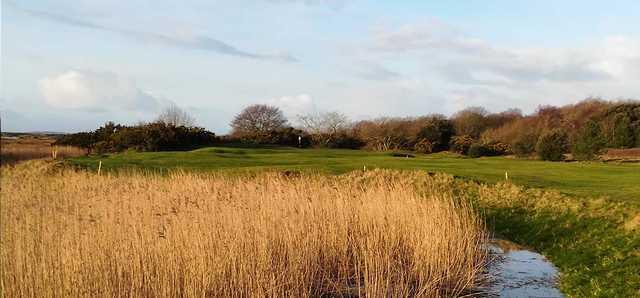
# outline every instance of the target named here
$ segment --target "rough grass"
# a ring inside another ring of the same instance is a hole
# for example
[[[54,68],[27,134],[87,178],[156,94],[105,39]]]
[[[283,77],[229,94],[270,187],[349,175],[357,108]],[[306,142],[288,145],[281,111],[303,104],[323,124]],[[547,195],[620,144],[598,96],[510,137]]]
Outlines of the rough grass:
[[[457,296],[473,290],[482,278],[481,272],[487,260],[486,247],[487,234],[481,221],[471,207],[446,188],[449,178],[445,176],[425,177],[419,193],[412,186],[416,179],[397,172],[373,172],[336,176],[263,173],[250,176],[230,176],[176,172],[165,175],[125,173],[99,176],[88,172],[52,168],[50,164],[39,161],[1,168],[0,291],[6,297],[32,296],[61,297],[92,296],[201,297],[208,296],[255,297],[364,296],[368,297]]]

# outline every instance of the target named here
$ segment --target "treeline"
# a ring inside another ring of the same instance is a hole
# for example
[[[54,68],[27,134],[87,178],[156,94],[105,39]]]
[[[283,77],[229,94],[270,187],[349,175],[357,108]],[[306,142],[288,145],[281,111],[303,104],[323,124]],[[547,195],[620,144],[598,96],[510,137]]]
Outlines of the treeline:
[[[497,113],[491,113],[480,107],[467,108],[448,117],[437,114],[415,117],[387,117],[367,120],[353,121],[339,112],[316,113],[299,116],[293,126],[278,107],[264,105],[252,105],[241,111],[230,124],[232,131],[229,135],[218,137],[213,133],[202,128],[194,126],[195,120],[182,110],[174,106],[168,108],[153,122],[130,126],[120,125],[110,122],[94,131],[67,135],[58,140],[57,145],[71,145],[86,148],[93,152],[118,152],[126,150],[149,151],[184,150],[217,144],[237,143],[263,145],[360,149],[384,151],[405,150],[427,153],[450,151],[474,157],[514,154],[520,157],[538,157],[544,160],[563,160],[570,152],[575,159],[584,160],[594,159],[604,148],[625,148],[640,147],[640,101],[613,101],[588,99],[576,104],[559,107],[541,106],[532,114],[524,116],[520,110],[513,109]]]
[[[498,113],[491,113],[480,107],[467,108],[449,117],[437,114],[418,117],[395,118],[389,117],[353,122],[339,112],[319,113],[301,116],[297,120],[297,128],[292,127],[277,107],[262,105],[250,106],[237,115],[231,123],[232,133],[225,139],[237,142],[264,144],[287,145],[378,150],[410,150],[422,153],[431,153],[443,151],[451,151],[475,157],[514,154],[520,157],[538,157],[544,160],[563,160],[568,152],[576,159],[585,160],[594,158],[605,148],[623,148],[640,147],[640,101],[622,101],[614,102],[595,99],[588,99],[576,104],[561,107],[541,106],[532,115],[523,115],[520,110],[513,109]]]
[[[69,134],[58,139],[54,145],[64,145],[75,146],[87,149],[91,153],[121,152],[127,150],[148,151],[186,150],[215,144],[218,140],[215,134],[200,127],[193,126],[194,120],[182,110],[172,105],[160,115],[157,120],[151,123],[143,123],[131,126],[122,125],[109,122],[94,131]]]

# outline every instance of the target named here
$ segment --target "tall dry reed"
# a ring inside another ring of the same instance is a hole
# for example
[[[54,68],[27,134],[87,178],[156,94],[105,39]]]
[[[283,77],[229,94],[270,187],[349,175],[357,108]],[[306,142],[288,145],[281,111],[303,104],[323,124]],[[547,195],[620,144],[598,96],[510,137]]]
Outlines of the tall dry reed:
[[[27,143],[17,142],[6,142],[4,140],[0,146],[0,162],[3,164],[7,164],[25,160],[49,158],[64,158],[68,157],[81,156],[86,154],[86,150],[77,147],[69,146],[53,146],[49,143],[45,142],[31,142]]]
[[[237,177],[208,174],[173,173],[167,176],[128,174],[98,176],[91,173],[52,169],[48,163],[31,161],[2,169],[0,277],[2,294],[6,297],[28,296],[49,297],[99,296],[166,297],[270,297],[361,296],[365,297],[454,296],[469,292],[480,276],[486,260],[484,227],[470,208],[436,187],[419,195],[414,192],[410,181],[397,172],[380,172],[337,177],[309,175],[287,177],[274,173]]]

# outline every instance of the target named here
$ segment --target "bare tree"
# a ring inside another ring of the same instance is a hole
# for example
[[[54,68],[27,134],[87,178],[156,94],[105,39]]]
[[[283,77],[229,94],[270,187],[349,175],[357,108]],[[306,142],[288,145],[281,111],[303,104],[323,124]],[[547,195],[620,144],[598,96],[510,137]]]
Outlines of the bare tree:
[[[336,137],[340,133],[346,131],[350,123],[349,119],[345,114],[333,111],[335,112],[312,113],[305,115],[299,116],[298,119],[304,130],[311,135],[315,142],[325,145]]]
[[[456,134],[461,135],[469,135],[476,139],[481,135],[483,131],[487,129],[488,124],[487,117],[489,114],[487,110],[481,107],[470,107],[457,112],[451,118],[454,124],[456,130]]]
[[[366,142],[366,146],[374,150],[383,151],[403,149],[411,146],[411,141],[419,131],[420,126],[416,125],[415,118],[394,118],[385,117],[376,119],[359,121],[353,126],[357,136]]]
[[[170,105],[163,110],[155,121],[169,125],[178,126],[185,126],[190,127],[195,125],[195,119],[185,111],[176,105]]]
[[[341,130],[346,129],[349,123],[349,118],[343,114],[336,112],[327,112],[325,113],[315,113],[299,116],[298,115],[298,120],[302,126],[304,130],[311,134],[335,134]]]
[[[232,135],[242,138],[251,139],[258,142],[264,141],[269,135],[271,133],[283,128],[288,122],[280,109],[276,107],[262,104],[258,104],[249,106],[242,110],[233,120],[230,124],[232,128]]]

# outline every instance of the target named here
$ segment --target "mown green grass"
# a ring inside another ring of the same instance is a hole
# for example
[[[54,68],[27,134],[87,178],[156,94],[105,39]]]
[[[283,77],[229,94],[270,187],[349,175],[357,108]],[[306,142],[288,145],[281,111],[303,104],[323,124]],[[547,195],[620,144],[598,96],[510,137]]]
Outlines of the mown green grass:
[[[531,187],[552,189],[579,197],[608,196],[612,199],[629,202],[640,203],[640,164],[582,163],[547,162],[499,157],[473,159],[451,154],[416,155],[412,158],[395,157],[388,153],[351,150],[276,148],[232,148],[214,147],[185,152],[164,152],[130,153],[76,158],[70,159],[73,164],[93,169],[97,168],[98,161],[102,161],[103,170],[109,171],[130,168],[154,170],[163,170],[177,168],[192,170],[246,170],[283,169],[319,171],[335,174],[339,174],[358,169],[369,168],[412,169],[433,172],[445,172],[459,177],[492,183],[504,180],[506,171],[510,180],[517,184]]]
[[[218,170],[231,172],[258,171],[267,169],[317,171],[335,174],[361,169],[385,168],[449,173],[460,178],[486,183],[505,182],[505,171],[509,176],[509,181],[536,191],[540,189],[560,192],[562,196],[552,196],[547,202],[529,202],[529,197],[533,198],[539,195],[523,196],[507,204],[496,202],[478,202],[488,224],[497,234],[540,251],[558,267],[562,274],[560,283],[562,291],[570,297],[640,297],[640,230],[630,230],[623,227],[635,216],[640,216],[640,164],[546,162],[499,157],[472,159],[452,154],[416,155],[412,158],[394,156],[389,153],[343,150],[279,148],[227,148],[217,147],[184,152],[131,153],[75,158],[69,160],[73,165],[94,170],[102,160],[102,171],[117,171],[125,169],[140,169],[156,171],[179,169],[202,171]]]

